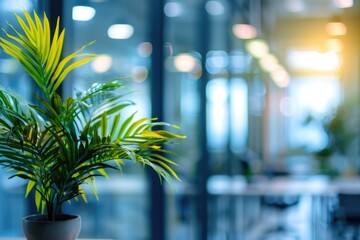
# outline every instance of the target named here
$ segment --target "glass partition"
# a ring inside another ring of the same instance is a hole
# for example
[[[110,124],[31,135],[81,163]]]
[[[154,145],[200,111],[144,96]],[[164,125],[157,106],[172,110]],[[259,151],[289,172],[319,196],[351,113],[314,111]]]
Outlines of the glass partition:
[[[70,78],[66,79],[63,91],[64,95],[73,95],[79,91],[83,91],[95,83],[100,83],[119,78],[132,92],[126,96],[137,104],[134,108],[138,111],[135,118],[150,116],[151,112],[151,105],[149,89],[150,79],[149,80],[150,58],[153,49],[148,39],[149,23],[149,1],[145,0],[135,1],[110,1],[88,1],[84,2],[70,1],[64,1],[64,12],[63,16],[68,42],[66,51],[71,52],[90,42],[96,41],[84,51],[98,54],[97,58],[89,64],[75,70]],[[111,173],[108,179],[98,179],[96,183],[99,193],[99,201],[90,196],[88,203],[73,204],[68,207],[83,216],[83,228],[80,236],[84,238],[137,239],[149,239],[148,218],[149,207],[148,202],[148,184],[146,180],[146,175],[142,166],[129,162],[123,167],[122,176],[118,173]]]
[[[182,182],[175,181],[175,191],[165,184],[163,188],[166,201],[158,213],[166,218],[163,228],[167,240],[185,239],[189,240],[224,239],[241,236],[261,214],[261,199],[258,195],[249,197],[241,195],[247,185],[255,182],[257,178],[267,180],[276,174],[310,174],[319,173],[318,166],[314,165],[313,152],[319,150],[327,144],[329,139],[320,123],[341,104],[346,97],[344,93],[344,82],[336,75],[311,74],[291,69],[292,64],[298,67],[315,67],[329,57],[325,55],[317,61],[302,60],[296,55],[297,61],[286,61],[286,52],[291,50],[290,41],[298,22],[287,21],[291,13],[278,3],[273,6],[269,2],[258,0],[164,0],[156,3],[159,8],[154,10],[154,2],[150,0],[125,1],[119,0],[88,0],[84,1],[63,1],[62,23],[66,30],[66,52],[70,53],[89,43],[85,51],[100,55],[93,61],[74,71],[64,83],[62,95],[73,95],[86,89],[93,84],[119,78],[133,91],[127,96],[136,103],[137,117],[150,116],[155,104],[164,112],[162,120],[180,126],[179,133],[188,136],[180,145],[170,146],[181,158],[177,170]],[[151,182],[141,166],[135,166],[131,163],[124,166],[122,176],[111,173],[109,179],[98,179],[99,201],[90,194],[87,204],[80,202],[67,205],[68,210],[83,215],[82,238],[100,238],[140,240],[151,239],[152,223],[163,217],[151,215],[151,200],[159,196],[151,190]],[[6,173],[0,173],[0,214],[10,217],[0,219],[0,236],[21,236],[20,220],[30,206],[23,197],[23,184],[14,180],[6,182]],[[0,51],[0,84],[20,92],[24,97],[31,100],[31,92],[35,90],[18,63]],[[153,20],[154,14],[163,14],[163,34],[155,44],[163,48],[162,64],[163,80],[155,81],[151,77],[154,71]],[[24,9],[39,9],[37,1],[25,0],[0,0],[0,26],[8,30],[5,20],[14,22],[14,13]],[[270,62],[265,63],[248,47],[249,39],[256,36],[264,40],[256,43],[275,53],[270,59],[279,61],[280,74],[270,74]],[[344,75],[354,76],[346,88],[358,93],[357,71],[344,71]],[[153,88],[163,89],[163,101],[151,95]],[[257,33],[251,29],[243,30],[243,23],[251,23],[258,29]],[[240,196],[234,198],[229,195],[228,189],[235,189]],[[358,145],[352,151],[354,157],[358,156]],[[310,115],[319,121],[309,122]],[[305,211],[309,210],[309,202],[305,202]]]
[[[31,199],[25,199],[24,194],[25,184],[22,180],[15,178],[8,180],[9,174],[4,171],[0,171],[0,237],[14,237],[22,235],[22,217],[28,214],[29,208],[28,202],[33,200]],[[0,85],[5,88],[10,89],[28,101],[32,101],[32,94],[36,89],[18,61],[14,59],[1,50],[0,51]],[[7,23],[8,22],[12,24],[16,27],[18,25],[16,19],[15,14],[22,14],[23,10],[32,11],[33,9],[38,10],[37,1],[33,0],[9,1],[11,0],[0,0],[0,28],[12,33],[12,30]],[[1,34],[2,37],[3,32]]]

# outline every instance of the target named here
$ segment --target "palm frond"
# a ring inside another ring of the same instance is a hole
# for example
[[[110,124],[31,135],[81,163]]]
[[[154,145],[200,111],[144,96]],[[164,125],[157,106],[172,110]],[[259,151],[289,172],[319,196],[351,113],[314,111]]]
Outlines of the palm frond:
[[[52,99],[53,95],[69,73],[74,69],[92,60],[97,55],[93,54],[85,53],[80,54],[81,51],[94,42],[85,45],[75,52],[62,59],[61,58],[63,47],[65,31],[63,29],[59,35],[59,20],[57,21],[55,31],[52,36],[51,33],[49,21],[45,13],[44,14],[43,23],[35,11],[33,13],[33,19],[31,16],[25,9],[24,13],[26,21],[16,14],[16,17],[24,34],[21,33],[15,30],[15,35],[9,33],[4,30],[6,35],[9,40],[1,37],[0,40],[0,45],[4,50],[7,53],[17,59],[28,73],[42,90],[48,99]],[[14,29],[12,25],[10,25],[11,29]]]
[[[35,190],[35,203],[39,211],[43,212],[46,208],[49,219],[54,219],[54,215],[64,202],[80,198],[87,200],[82,184],[89,184],[96,198],[95,177],[108,177],[107,170],[114,169],[121,172],[122,166],[127,161],[138,163],[151,168],[158,174],[160,179],[172,184],[173,178],[180,180],[174,168],[178,163],[168,157],[176,155],[162,146],[185,137],[164,129],[169,128],[177,129],[177,126],[162,122],[156,122],[156,118],[149,117],[137,119],[135,110],[130,115],[124,114],[134,103],[124,97],[131,91],[117,78],[104,83],[94,84],[87,90],[64,100],[56,91],[70,72],[93,59],[96,55],[81,52],[94,42],[85,45],[78,50],[62,58],[65,35],[65,29],[61,30],[58,18],[54,32],[51,36],[50,24],[45,12],[42,21],[35,11],[31,15],[24,10],[24,17],[15,16],[20,25],[19,31],[9,23],[11,33],[5,31],[5,36],[0,38],[0,47],[7,53],[19,61],[30,76],[43,92],[45,97],[35,95],[36,104],[29,104],[11,91],[0,88],[0,165],[13,172],[10,178],[19,177],[28,181],[25,192],[25,197]]]

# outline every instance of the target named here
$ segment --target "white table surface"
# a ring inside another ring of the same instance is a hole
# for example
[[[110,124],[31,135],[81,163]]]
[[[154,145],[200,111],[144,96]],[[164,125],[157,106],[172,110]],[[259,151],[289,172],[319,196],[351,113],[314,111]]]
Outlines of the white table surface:
[[[290,194],[313,195],[334,195],[341,192],[353,193],[360,194],[360,177],[343,177],[335,179],[331,179],[325,176],[295,177],[283,177],[265,178],[255,182],[247,183],[243,177],[215,176],[212,176],[209,181],[207,187],[209,193],[215,195],[229,194],[230,195],[277,195]]]

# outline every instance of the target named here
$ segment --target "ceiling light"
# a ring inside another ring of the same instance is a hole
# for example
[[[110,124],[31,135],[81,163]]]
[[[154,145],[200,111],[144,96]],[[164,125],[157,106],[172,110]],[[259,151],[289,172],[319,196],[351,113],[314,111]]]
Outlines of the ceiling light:
[[[271,54],[267,54],[260,59],[259,63],[261,68],[265,71],[270,72],[274,70],[279,66],[278,61],[278,60],[275,56]]]
[[[339,8],[349,8],[353,6],[353,0],[334,0],[334,4]]]
[[[346,35],[347,31],[346,25],[344,23],[338,22],[331,22],[327,24],[326,27],[327,32],[332,36],[341,36]]]
[[[339,16],[335,16],[331,18],[330,22],[327,23],[326,28],[327,32],[332,36],[341,36],[346,35],[347,31],[346,25],[342,22]]]
[[[142,82],[146,80],[148,76],[148,69],[144,66],[136,66],[131,69],[131,76],[134,81],[138,82]]]
[[[294,50],[290,50],[287,55],[287,60],[288,66],[295,70],[330,71],[334,71],[339,68],[341,64],[341,60],[339,56],[334,52],[324,52],[312,51]]]
[[[225,9],[222,3],[218,1],[212,0],[209,1],[208,0],[205,6],[206,10],[210,15],[214,15],[216,16],[224,14],[225,10]]]
[[[232,28],[233,34],[237,37],[241,39],[251,39],[256,37],[257,35],[257,31],[255,27],[249,24],[234,24]]]
[[[164,5],[164,12],[167,17],[176,17],[181,15],[182,11],[182,5],[180,3],[176,2],[169,2]]]
[[[290,76],[284,68],[279,66],[279,67],[275,69],[275,70],[270,73],[271,77],[277,86],[282,88],[287,87],[290,81]]]
[[[262,40],[258,39],[253,39],[255,40],[249,40],[246,44],[245,46],[247,50],[253,57],[260,58],[268,54],[269,50],[269,48],[266,42]]]
[[[152,49],[152,44],[149,42],[143,42],[139,44],[137,48],[137,52],[139,56],[144,57],[149,57],[151,55],[153,48]]]
[[[133,34],[134,33],[134,29],[132,25],[126,24],[112,24],[108,29],[107,33],[110,38],[115,39],[126,39],[130,38]]]
[[[174,65],[177,70],[181,72],[188,72],[192,71],[195,67],[196,66],[196,62],[195,58],[192,55],[183,53],[185,54],[180,54],[175,57],[174,61]]]
[[[96,11],[94,8],[86,6],[74,6],[72,10],[72,19],[76,21],[88,21],[92,19],[95,15]]]
[[[92,61],[91,66],[94,71],[98,73],[102,73],[106,72],[111,68],[113,61],[112,62],[112,57],[108,55],[101,55]]]

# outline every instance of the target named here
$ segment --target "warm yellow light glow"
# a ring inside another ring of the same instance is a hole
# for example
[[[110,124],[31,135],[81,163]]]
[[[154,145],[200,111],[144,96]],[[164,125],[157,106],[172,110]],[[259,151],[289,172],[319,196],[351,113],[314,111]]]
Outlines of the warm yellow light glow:
[[[251,39],[256,37],[257,35],[257,31],[255,27],[251,25],[247,24],[234,24],[232,28],[233,33],[237,38],[244,39]]]
[[[344,23],[340,22],[329,22],[328,24],[327,22],[326,28],[327,32],[332,36],[341,36],[346,35],[347,31],[346,25]]]
[[[195,68],[196,64],[196,60],[192,55],[183,53],[185,54],[180,54],[175,57],[174,60],[174,65],[177,70],[181,72],[189,72],[193,70]]]
[[[326,46],[329,51],[340,52],[343,50],[343,44],[341,40],[339,39],[333,38],[326,40]]]
[[[106,72],[111,68],[112,64],[112,57],[108,55],[101,55],[99,56],[91,62],[91,66],[94,71],[98,73],[102,73]]]
[[[261,68],[265,71],[270,72],[274,70],[279,66],[278,61],[278,60],[275,56],[271,54],[267,54],[260,59],[259,63]]]
[[[288,85],[290,81],[290,76],[286,70],[282,67],[279,66],[279,67],[274,70],[270,73],[271,77],[277,86],[284,88],[284,87],[288,86]]]
[[[245,46],[248,51],[253,57],[260,58],[268,54],[269,50],[269,48],[266,42],[262,40],[258,39],[253,39],[255,40],[249,40],[246,44]]]
[[[108,36],[113,39],[127,39],[129,38],[133,35],[134,31],[134,27],[128,24],[112,24],[108,29]]]

